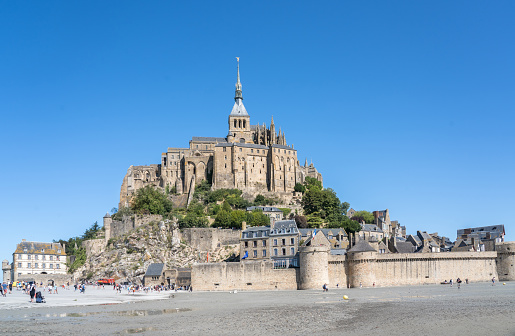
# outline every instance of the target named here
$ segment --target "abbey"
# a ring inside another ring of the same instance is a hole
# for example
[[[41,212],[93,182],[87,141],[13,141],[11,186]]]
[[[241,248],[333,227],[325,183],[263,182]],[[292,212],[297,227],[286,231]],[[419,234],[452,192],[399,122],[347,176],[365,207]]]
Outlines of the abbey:
[[[120,207],[128,206],[131,198],[136,190],[148,185],[174,190],[178,194],[191,194],[195,186],[206,180],[211,183],[213,189],[230,188],[237,188],[250,195],[272,193],[285,201],[293,196],[295,183],[303,183],[307,175],[322,182],[322,177],[313,164],[308,165],[307,160],[304,165],[300,165],[297,156],[297,150],[287,145],[285,133],[279,128],[278,133],[272,116],[270,127],[265,124],[251,125],[250,117],[243,103],[243,99],[238,60],[236,89],[233,108],[228,117],[228,134],[224,137],[193,137],[189,143],[189,148],[168,148],[167,152],[161,154],[161,163],[145,166],[130,166],[123,181],[120,194]]]

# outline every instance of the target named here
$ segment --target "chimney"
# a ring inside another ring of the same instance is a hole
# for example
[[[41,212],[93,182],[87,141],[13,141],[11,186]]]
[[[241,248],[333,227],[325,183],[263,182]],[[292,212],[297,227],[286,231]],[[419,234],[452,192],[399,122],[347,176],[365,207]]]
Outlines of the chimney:
[[[242,231],[246,230],[247,227],[246,222],[247,221],[243,221],[242,224]]]

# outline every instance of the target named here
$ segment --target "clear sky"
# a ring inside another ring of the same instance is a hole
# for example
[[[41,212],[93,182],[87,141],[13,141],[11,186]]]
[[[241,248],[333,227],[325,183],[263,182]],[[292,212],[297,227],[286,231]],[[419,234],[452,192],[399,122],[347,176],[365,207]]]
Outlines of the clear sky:
[[[240,57],[244,102],[253,123],[270,123],[271,114],[285,133],[288,144],[294,144],[302,164],[306,156],[323,174],[325,186],[333,189],[356,210],[390,209],[391,218],[406,226],[409,234],[423,229],[456,239],[456,229],[484,225],[505,224],[508,240],[515,240],[514,228],[515,180],[515,54],[514,1],[237,1],[4,1],[0,2],[0,153],[1,192],[0,197],[0,259],[12,260],[12,253],[20,240],[47,241],[79,235],[95,221],[102,222],[103,215],[118,204],[121,182],[129,166],[159,163],[161,154],[169,147],[186,147],[192,136],[226,136],[228,115],[232,109],[236,76],[236,56]]]

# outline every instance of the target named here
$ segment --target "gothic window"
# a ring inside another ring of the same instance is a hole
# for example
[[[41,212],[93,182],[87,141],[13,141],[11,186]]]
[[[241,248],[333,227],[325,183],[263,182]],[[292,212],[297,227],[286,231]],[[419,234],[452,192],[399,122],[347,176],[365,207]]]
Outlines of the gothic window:
[[[246,128],[246,120],[243,120],[243,128]]]
[[[242,126],[242,122],[243,121],[239,120],[239,128],[243,127]]]
[[[225,168],[227,168],[227,164],[225,164]]]
[[[227,156],[225,154],[224,159],[227,160]]]
[[[240,143],[245,143],[245,139],[244,138],[240,138]]]
[[[237,120],[234,120],[234,128],[238,127],[237,126]]]

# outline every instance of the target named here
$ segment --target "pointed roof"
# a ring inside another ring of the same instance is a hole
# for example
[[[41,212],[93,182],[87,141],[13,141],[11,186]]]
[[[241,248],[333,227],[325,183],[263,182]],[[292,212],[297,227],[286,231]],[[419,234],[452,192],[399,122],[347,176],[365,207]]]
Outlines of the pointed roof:
[[[238,61],[237,70],[237,79],[235,95],[235,103],[232,109],[230,116],[249,116],[243,104],[242,99],[243,101],[242,92],[242,86],[240,81],[239,64],[239,57],[237,57],[237,63]]]
[[[352,248],[348,250],[348,253],[352,253],[369,252],[377,252],[374,248],[369,245],[365,240],[359,240]]]

